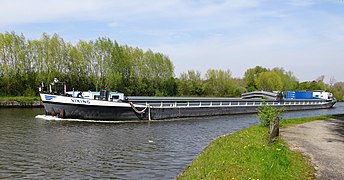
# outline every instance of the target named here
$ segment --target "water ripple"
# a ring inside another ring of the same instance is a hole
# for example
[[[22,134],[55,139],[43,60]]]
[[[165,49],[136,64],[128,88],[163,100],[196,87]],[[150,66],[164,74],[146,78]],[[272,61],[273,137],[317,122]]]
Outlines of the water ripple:
[[[43,113],[43,109],[0,109],[0,178],[13,179],[27,178],[32,179],[106,179],[110,178],[123,179],[173,179],[213,140],[220,135],[227,134],[258,123],[256,115],[243,115],[203,118],[173,121],[137,123],[105,123],[70,121],[63,121],[54,119],[44,120],[35,116]],[[336,108],[325,110],[304,111],[285,113],[286,118],[342,113],[344,109],[344,103],[337,103]]]

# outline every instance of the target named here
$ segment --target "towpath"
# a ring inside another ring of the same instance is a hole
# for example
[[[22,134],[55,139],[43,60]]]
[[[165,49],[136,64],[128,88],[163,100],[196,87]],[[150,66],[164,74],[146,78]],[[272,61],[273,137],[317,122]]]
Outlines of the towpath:
[[[316,179],[344,179],[344,118],[337,118],[339,119],[323,120],[315,121],[302,124],[286,128],[281,130],[281,135],[287,142],[292,150],[298,150],[302,152],[307,156],[309,156],[317,171],[316,174]]]

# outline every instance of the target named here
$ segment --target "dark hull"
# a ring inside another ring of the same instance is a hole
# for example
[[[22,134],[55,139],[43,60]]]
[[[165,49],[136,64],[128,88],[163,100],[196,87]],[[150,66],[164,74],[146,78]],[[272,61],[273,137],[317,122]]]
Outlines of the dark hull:
[[[43,102],[46,114],[51,115],[58,116],[63,118],[82,119],[94,120],[109,121],[126,121],[149,120],[149,119],[156,120],[164,119],[196,117],[215,116],[223,115],[240,114],[256,113],[259,106],[247,106],[239,105],[241,106],[203,107],[155,107],[147,108],[144,112],[140,113],[136,112],[132,107],[124,107],[102,106],[87,105],[75,104],[71,104],[51,102],[47,101],[48,102]],[[277,105],[273,107],[283,108],[287,111],[300,110],[321,109],[326,108],[331,108],[335,102],[329,102],[325,104],[311,105]],[[144,109],[142,108],[137,108],[138,112]]]
[[[81,105],[71,104],[67,104],[47,102],[43,102],[46,114],[56,116],[63,118],[80,119],[96,120],[117,121],[122,121],[139,120],[144,118],[144,114],[139,114],[135,112],[132,108],[128,107],[122,107],[100,106]]]
[[[259,106],[231,106],[229,107],[194,107],[166,108],[157,108],[151,109],[151,118],[154,119],[160,119],[181,118],[195,117],[216,116],[224,115],[245,114],[256,113]],[[329,104],[319,105],[292,105],[276,106],[274,107],[282,108],[287,111],[294,111],[305,110],[320,109],[331,108],[333,105],[333,103],[327,103]]]

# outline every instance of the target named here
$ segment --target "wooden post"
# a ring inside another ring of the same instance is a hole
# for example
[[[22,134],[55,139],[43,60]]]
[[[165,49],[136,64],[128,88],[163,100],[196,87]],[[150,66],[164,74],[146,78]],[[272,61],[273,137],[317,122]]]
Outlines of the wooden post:
[[[270,135],[269,144],[272,144],[275,138],[275,137],[279,136],[279,124],[280,118],[278,117],[277,116],[274,122],[270,127]]]

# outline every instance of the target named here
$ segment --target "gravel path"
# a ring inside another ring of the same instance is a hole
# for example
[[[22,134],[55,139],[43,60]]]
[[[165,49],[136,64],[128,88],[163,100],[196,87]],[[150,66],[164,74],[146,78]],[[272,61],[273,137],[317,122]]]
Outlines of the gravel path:
[[[341,119],[323,120],[306,123],[286,128],[281,130],[281,137],[285,139],[289,145],[292,150],[298,150],[309,156],[317,171],[316,176],[317,179],[344,179],[344,118]]]

